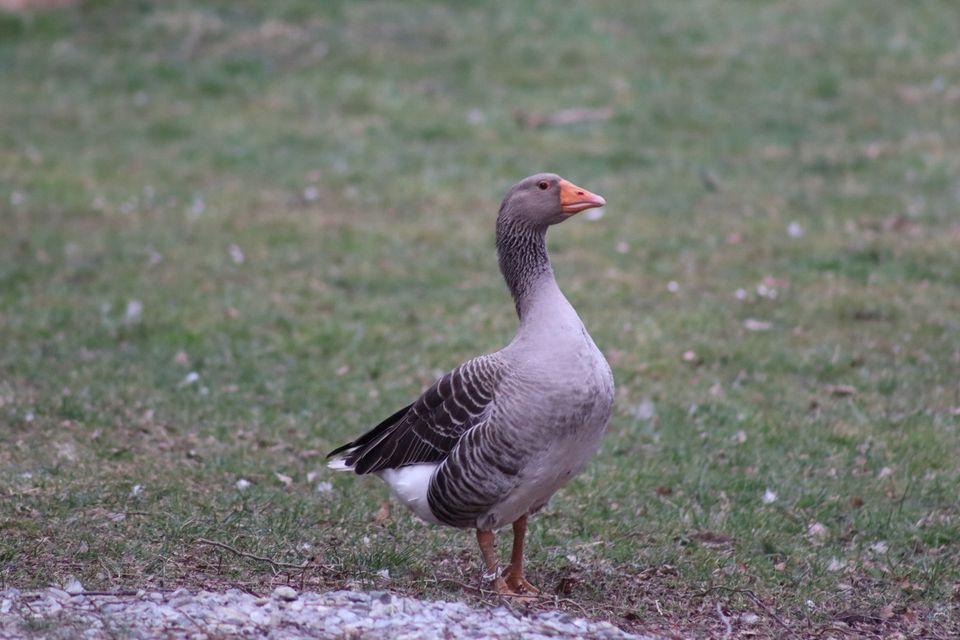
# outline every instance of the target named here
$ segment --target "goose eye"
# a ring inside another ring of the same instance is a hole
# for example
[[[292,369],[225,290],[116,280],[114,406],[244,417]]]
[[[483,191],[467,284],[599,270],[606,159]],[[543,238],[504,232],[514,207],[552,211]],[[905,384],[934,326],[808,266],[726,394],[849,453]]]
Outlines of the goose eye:
[[[540,181],[538,184],[538,188],[541,190],[547,190],[549,187],[549,183],[546,181]]]

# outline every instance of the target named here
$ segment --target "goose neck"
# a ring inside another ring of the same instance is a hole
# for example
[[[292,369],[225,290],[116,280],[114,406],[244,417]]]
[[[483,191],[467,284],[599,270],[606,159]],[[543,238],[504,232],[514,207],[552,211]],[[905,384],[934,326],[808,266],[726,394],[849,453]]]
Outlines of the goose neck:
[[[496,243],[500,269],[513,298],[518,315],[522,321],[541,292],[557,288],[545,242],[546,228],[534,226],[502,216],[498,219],[496,231]]]

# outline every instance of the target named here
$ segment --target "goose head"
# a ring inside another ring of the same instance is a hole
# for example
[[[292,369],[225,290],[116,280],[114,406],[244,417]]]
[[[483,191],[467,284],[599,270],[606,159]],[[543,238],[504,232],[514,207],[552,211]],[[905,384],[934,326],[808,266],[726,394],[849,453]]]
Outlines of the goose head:
[[[500,209],[500,216],[537,228],[542,228],[559,223],[582,211],[606,205],[605,199],[578,186],[553,173],[540,173],[525,178],[512,187],[505,196]]]

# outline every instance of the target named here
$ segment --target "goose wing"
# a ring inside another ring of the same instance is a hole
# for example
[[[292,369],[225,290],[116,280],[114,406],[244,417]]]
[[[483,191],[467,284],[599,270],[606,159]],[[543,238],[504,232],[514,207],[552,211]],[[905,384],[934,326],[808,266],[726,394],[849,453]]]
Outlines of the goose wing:
[[[361,437],[334,450],[328,455],[334,468],[351,469],[360,475],[420,463],[437,463],[443,461],[465,433],[485,421],[489,414],[498,384],[503,375],[504,361],[496,354],[488,354],[470,360],[446,374],[428,389],[413,403],[395,413]]]

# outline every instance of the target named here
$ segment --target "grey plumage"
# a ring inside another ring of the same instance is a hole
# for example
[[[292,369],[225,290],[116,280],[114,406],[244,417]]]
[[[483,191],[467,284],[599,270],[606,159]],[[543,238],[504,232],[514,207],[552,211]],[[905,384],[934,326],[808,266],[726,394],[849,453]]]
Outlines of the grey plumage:
[[[500,268],[515,303],[520,323],[516,337],[502,350],[470,360],[442,377],[411,404],[359,438],[331,452],[337,466],[360,473],[378,473],[397,490],[395,477],[407,466],[421,465],[427,506],[410,497],[408,504],[423,516],[454,527],[492,530],[540,509],[558,488],[579,472],[595,452],[610,415],[613,396],[613,379],[608,365],[555,281],[545,243],[547,227],[603,200],[579,189],[595,200],[567,205],[561,201],[574,186],[552,174],[540,174],[521,181],[505,197],[496,222],[496,243]]]

